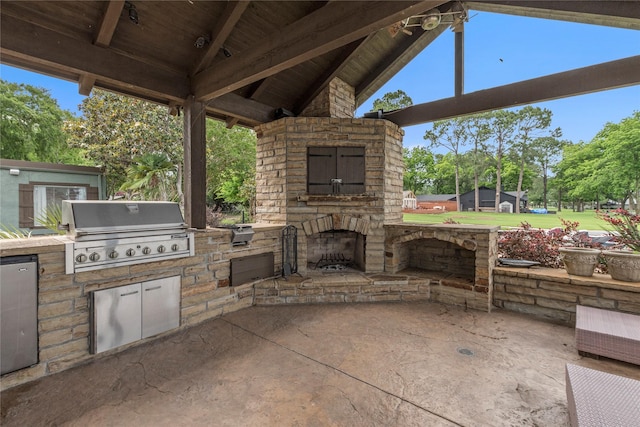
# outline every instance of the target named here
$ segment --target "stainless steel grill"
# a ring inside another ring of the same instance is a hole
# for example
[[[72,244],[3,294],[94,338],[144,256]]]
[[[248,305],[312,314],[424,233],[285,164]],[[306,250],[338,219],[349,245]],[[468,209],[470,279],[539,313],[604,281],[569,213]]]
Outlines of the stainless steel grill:
[[[66,274],[141,263],[194,256],[194,232],[188,232],[178,204],[171,202],[88,201],[73,201],[67,200],[62,203],[62,226],[67,229],[67,235],[74,240],[65,245]]]

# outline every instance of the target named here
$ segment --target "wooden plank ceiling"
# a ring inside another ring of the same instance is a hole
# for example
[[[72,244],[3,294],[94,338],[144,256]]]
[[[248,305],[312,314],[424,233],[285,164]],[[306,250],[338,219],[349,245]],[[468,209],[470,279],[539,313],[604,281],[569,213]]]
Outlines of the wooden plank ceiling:
[[[88,94],[94,86],[164,104],[174,111],[191,95],[206,103],[208,115],[233,125],[254,126],[274,119],[274,110],[283,108],[297,114],[336,76],[356,88],[356,102],[360,105],[449,26],[444,24],[429,32],[415,27],[410,31],[397,31],[398,22],[436,7],[442,12],[460,10],[462,3],[441,1],[143,1],[19,1],[3,0],[0,6],[0,59],[3,63],[78,82],[80,93]],[[621,1],[483,1],[464,3],[464,7],[484,11],[640,29],[640,9],[635,2]],[[457,104],[447,104],[456,113]]]

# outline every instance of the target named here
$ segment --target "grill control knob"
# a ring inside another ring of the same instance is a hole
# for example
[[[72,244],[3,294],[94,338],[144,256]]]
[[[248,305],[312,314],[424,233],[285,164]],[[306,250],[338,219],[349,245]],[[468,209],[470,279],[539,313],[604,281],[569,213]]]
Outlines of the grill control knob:
[[[130,257],[135,255],[135,250],[130,248],[131,249],[127,249],[126,254],[126,255]]]
[[[164,253],[166,249],[164,245],[161,245],[157,247],[157,252],[160,253]]]
[[[84,254],[80,254],[75,257],[76,262],[81,263],[85,262],[87,260],[87,256]]]
[[[142,253],[146,255],[147,255],[151,253],[151,249],[149,247],[145,247],[142,249]]]
[[[100,259],[100,255],[98,253],[94,252],[89,255],[89,260],[94,261],[94,262],[99,260]]]
[[[179,246],[178,244],[174,244],[171,246],[171,250],[174,251],[174,252],[179,250]]]
[[[114,259],[118,257],[119,256],[118,252],[117,252],[114,250],[112,251],[108,254],[109,258]]]

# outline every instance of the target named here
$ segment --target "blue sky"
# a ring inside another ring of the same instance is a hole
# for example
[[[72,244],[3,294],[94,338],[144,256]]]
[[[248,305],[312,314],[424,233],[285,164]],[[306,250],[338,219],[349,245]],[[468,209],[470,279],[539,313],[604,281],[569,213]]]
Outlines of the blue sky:
[[[640,31],[471,11],[471,18],[465,28],[465,94],[470,92],[640,54]],[[618,122],[640,108],[640,85],[546,102],[533,105],[553,111],[552,127],[561,127],[563,138],[574,142],[590,141],[607,122]],[[409,95],[415,104],[451,97],[454,91],[454,35],[448,30],[435,41],[356,111],[357,118],[371,109],[372,102],[386,93],[401,89]],[[0,69],[0,77],[4,80],[47,88],[62,108],[78,114],[78,106],[84,97],[78,94],[78,84],[2,65]],[[406,127],[404,143],[407,147],[424,144],[423,135],[429,124]]]
[[[640,54],[640,31],[533,18],[470,11],[471,18],[465,26],[465,70],[464,92],[467,93]],[[640,108],[640,85],[540,103],[532,105],[550,109],[553,113],[552,128],[559,127],[563,130],[563,138],[573,142],[590,141],[607,122],[618,122]],[[400,89],[406,92],[416,104],[437,100],[454,96],[454,34],[447,30],[356,111],[358,117],[371,110],[373,101],[387,93]],[[405,127],[404,146],[424,145],[423,135],[430,124]]]

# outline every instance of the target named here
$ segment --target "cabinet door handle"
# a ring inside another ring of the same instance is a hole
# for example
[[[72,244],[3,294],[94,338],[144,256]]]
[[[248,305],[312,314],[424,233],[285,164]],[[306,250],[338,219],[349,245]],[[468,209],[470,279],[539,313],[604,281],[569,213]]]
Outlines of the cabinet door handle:
[[[161,289],[162,286],[156,286],[154,287],[146,288],[145,291],[150,291],[154,290]]]
[[[120,294],[121,297],[137,294],[139,292],[137,291],[132,291],[132,292]]]

